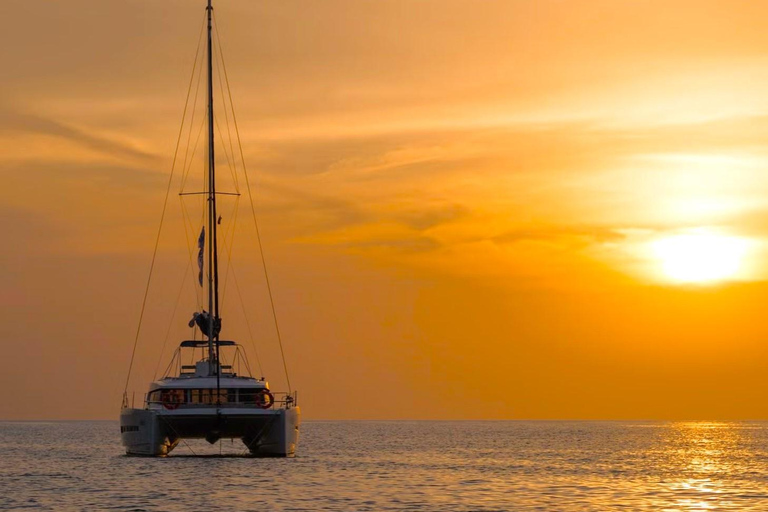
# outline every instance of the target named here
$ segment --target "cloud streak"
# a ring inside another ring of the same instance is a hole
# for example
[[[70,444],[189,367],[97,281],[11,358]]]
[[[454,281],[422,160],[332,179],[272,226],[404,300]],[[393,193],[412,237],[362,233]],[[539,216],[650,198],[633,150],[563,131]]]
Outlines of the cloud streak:
[[[157,156],[142,150],[128,143],[115,140],[94,134],[95,130],[88,130],[80,128],[52,119],[29,113],[22,113],[0,108],[0,135],[30,134],[40,136],[52,136],[66,140],[104,155],[120,158],[125,158],[148,162],[157,161]]]

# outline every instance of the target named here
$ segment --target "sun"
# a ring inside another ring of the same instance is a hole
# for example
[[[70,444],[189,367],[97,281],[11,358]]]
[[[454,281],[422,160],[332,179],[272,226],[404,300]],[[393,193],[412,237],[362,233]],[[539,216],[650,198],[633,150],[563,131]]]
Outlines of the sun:
[[[664,237],[653,242],[653,251],[661,266],[661,270],[667,278],[677,283],[709,284],[735,278],[741,269],[743,259],[747,250],[747,241],[741,238],[706,232],[697,232]]]

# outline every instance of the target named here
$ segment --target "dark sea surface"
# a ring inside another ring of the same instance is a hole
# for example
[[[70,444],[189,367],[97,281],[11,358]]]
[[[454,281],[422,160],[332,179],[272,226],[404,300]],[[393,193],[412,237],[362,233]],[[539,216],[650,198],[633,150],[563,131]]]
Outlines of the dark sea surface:
[[[168,459],[124,457],[117,422],[0,422],[0,510],[126,510],[135,511],[268,510],[349,511],[409,510],[442,511],[768,511],[768,423],[552,422],[303,422],[299,455],[293,459],[259,459],[242,457],[243,447],[239,441],[210,445],[200,440],[179,446]]]

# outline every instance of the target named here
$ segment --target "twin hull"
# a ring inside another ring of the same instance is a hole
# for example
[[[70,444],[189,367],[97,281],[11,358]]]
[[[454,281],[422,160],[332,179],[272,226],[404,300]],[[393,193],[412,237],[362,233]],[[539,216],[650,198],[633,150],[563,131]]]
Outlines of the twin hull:
[[[300,411],[298,407],[287,409],[231,409],[223,408],[217,413],[215,409],[198,410],[192,409],[180,409],[171,411],[161,410],[125,408],[121,412],[120,418],[122,442],[128,455],[159,456],[168,455],[182,439],[203,438],[212,443],[224,438],[240,438],[251,454],[258,456],[292,457],[295,453],[299,438]]]

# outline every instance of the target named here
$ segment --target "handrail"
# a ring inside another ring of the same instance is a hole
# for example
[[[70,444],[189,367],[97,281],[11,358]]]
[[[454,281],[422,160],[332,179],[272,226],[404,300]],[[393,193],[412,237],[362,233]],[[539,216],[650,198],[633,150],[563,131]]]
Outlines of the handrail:
[[[265,409],[265,408],[254,402],[237,401],[233,402],[226,401],[218,404],[214,401],[209,403],[185,401],[181,402],[168,402],[160,400],[149,400],[147,395],[145,395],[144,403],[146,409],[151,405],[157,405],[164,406],[171,403],[176,407],[191,408],[208,408],[217,406],[229,408],[242,408]],[[282,408],[289,409],[297,405],[297,391],[292,393],[284,392],[273,392],[274,401],[267,409],[277,409]]]

